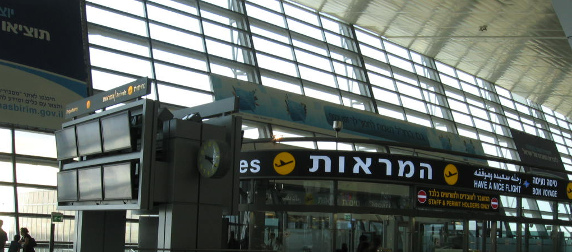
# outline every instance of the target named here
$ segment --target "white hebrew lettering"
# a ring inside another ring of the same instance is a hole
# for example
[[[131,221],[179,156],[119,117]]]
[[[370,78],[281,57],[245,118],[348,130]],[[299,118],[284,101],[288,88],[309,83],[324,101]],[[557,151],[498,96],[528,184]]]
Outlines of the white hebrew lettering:
[[[406,175],[405,173],[405,177],[409,178],[413,176],[415,171],[414,166],[414,165],[411,161],[407,161],[399,160],[399,171],[398,176],[402,177],[404,174],[405,168],[408,167],[409,171]]]
[[[14,9],[12,9],[5,7],[0,7],[0,17],[4,17],[9,18],[13,16],[14,16]]]
[[[392,163],[387,159],[381,159],[377,160],[381,163],[384,163],[386,166],[386,174],[387,176],[391,176],[392,174]]]
[[[338,169],[339,173],[344,173],[345,171],[345,157],[343,156],[339,156],[339,165]]]
[[[331,159],[327,156],[318,156],[310,155],[310,159],[314,160],[313,161],[313,167],[309,168],[310,173],[311,172],[315,172],[319,170],[320,159],[324,161],[324,171],[327,172],[331,172]]]
[[[45,39],[46,41],[50,41],[51,40],[51,36],[49,32],[44,30],[39,30],[39,37],[37,38],[42,39],[46,38]]]
[[[430,180],[432,180],[432,168],[430,164],[425,163],[421,163],[420,166],[421,166],[420,173],[420,178],[423,179],[425,178],[425,171],[427,170],[428,177],[426,177]]]
[[[369,168],[371,165],[371,158],[366,158],[366,162],[362,161],[359,157],[354,157],[354,159],[356,162],[353,169],[353,173],[357,174],[360,173],[360,168],[367,174],[371,174],[371,172],[369,169]]]
[[[37,36],[37,29],[35,28],[33,28],[25,26],[20,25],[20,29],[21,31],[23,27],[24,32],[23,35],[29,37],[34,37],[34,29],[36,33],[36,38]]]

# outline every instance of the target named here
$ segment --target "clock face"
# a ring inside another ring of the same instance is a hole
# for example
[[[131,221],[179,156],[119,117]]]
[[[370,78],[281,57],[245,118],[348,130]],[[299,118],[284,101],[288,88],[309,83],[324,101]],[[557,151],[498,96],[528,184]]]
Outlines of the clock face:
[[[197,161],[198,169],[200,174],[204,177],[209,178],[220,174],[223,169],[221,166],[222,157],[221,148],[221,144],[214,140],[207,140],[201,145],[198,152]]]

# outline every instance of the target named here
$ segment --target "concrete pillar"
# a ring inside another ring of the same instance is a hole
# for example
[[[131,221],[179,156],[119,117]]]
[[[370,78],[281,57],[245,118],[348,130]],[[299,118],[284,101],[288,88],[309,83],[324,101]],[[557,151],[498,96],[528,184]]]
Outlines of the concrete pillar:
[[[159,225],[158,232],[158,238],[157,247],[160,249],[183,250],[188,250],[197,248],[197,232],[196,228],[197,222],[197,204],[183,204],[175,203],[173,204],[167,204],[159,206],[159,216],[158,221]]]
[[[491,226],[490,236],[491,240],[491,248],[490,252],[497,252],[497,221],[492,221]]]
[[[126,210],[120,211],[78,211],[76,215],[76,241],[74,245],[74,252],[125,252],[125,242]]]
[[[139,232],[138,234],[139,248],[142,252],[155,252],[158,245],[158,228],[159,220],[158,216],[139,216]]]

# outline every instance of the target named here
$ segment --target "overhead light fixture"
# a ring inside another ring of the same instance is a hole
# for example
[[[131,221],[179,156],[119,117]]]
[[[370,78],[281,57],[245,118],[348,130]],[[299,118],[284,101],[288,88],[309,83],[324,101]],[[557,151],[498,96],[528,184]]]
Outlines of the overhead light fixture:
[[[283,135],[273,135],[272,140],[274,143],[278,143],[283,139]]]

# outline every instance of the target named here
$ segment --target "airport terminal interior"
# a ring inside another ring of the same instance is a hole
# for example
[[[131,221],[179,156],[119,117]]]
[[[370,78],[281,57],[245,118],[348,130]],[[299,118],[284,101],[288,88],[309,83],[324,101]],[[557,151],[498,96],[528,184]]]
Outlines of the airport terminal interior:
[[[457,36],[442,31],[438,43],[408,35],[383,36],[383,30],[404,21],[399,17],[387,21],[387,27],[360,25],[357,14],[337,13],[332,6],[344,1],[314,1],[324,4],[318,9],[312,1],[262,0],[84,0],[82,4],[85,51],[88,61],[88,95],[96,95],[148,77],[149,94],[95,111],[85,119],[124,113],[133,127],[147,110],[162,108],[150,119],[159,125],[151,141],[178,141],[177,130],[201,123],[204,131],[227,116],[239,124],[239,142],[234,142],[231,168],[226,176],[236,176],[236,192],[221,191],[225,199],[232,198],[220,213],[220,249],[296,252],[357,252],[362,239],[379,245],[377,251],[413,252],[494,251],[572,251],[572,185],[572,130],[570,89],[560,82],[571,84],[572,50],[565,39],[547,39],[563,57],[547,59],[519,53],[534,45],[503,49],[496,33],[489,40],[499,51],[479,47],[488,39],[477,37],[496,26],[475,22],[476,35]],[[74,161],[61,161],[54,130],[11,123],[0,118],[0,215],[9,242],[21,227],[27,227],[39,244],[35,251],[73,251],[77,242],[81,207],[96,210],[103,205],[101,197],[87,198],[72,190],[71,198],[64,198],[57,182]],[[149,218],[156,218],[152,200],[143,204],[136,191],[122,206],[104,210],[124,212],[124,251],[165,251],[142,246]],[[445,37],[453,42],[461,40],[483,53],[482,59],[465,47],[464,55],[434,52],[440,49],[456,51],[448,46]],[[364,6],[350,11],[367,13],[367,2],[378,9],[385,2],[403,5],[390,11],[408,13],[407,1],[353,1]],[[521,6],[513,0],[486,0],[490,10]],[[222,113],[193,112],[216,106],[235,97],[233,109],[220,108]],[[521,147],[535,153],[544,162],[526,163]],[[142,148],[146,132],[138,132],[132,149]],[[541,71],[547,61],[562,63],[557,70]],[[173,245],[172,251],[200,251],[209,247],[179,248]],[[92,153],[76,155],[67,159],[90,160]],[[488,11],[475,4],[466,15]],[[533,65],[513,70],[509,61]],[[540,149],[548,146],[556,151],[556,159]],[[454,7],[441,3],[439,12],[453,11]],[[286,170],[289,160],[296,160],[296,171]],[[76,127],[72,120],[61,117],[64,126]],[[492,64],[478,68],[470,60]],[[536,7],[553,8],[549,0]],[[527,35],[515,35],[518,39],[534,41]],[[217,177],[200,179],[205,186]],[[54,213],[63,214],[63,218],[54,223]],[[556,86],[547,91],[540,87],[552,83]],[[237,245],[226,246],[232,236]],[[454,174],[468,174],[452,181]],[[511,44],[511,38],[502,38],[503,43]],[[430,16],[423,27],[431,27]],[[550,79],[538,75],[559,75]],[[528,18],[517,16],[521,24]]]

